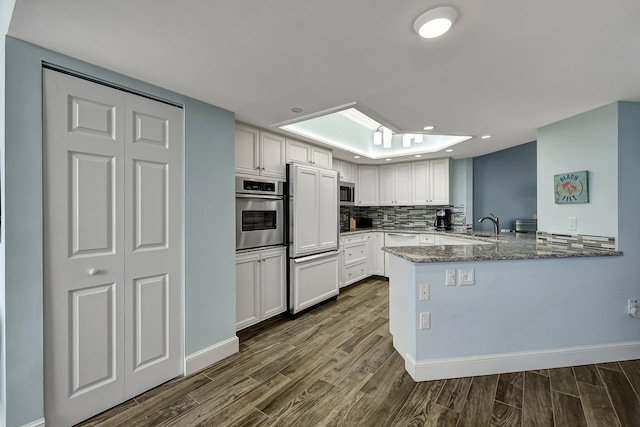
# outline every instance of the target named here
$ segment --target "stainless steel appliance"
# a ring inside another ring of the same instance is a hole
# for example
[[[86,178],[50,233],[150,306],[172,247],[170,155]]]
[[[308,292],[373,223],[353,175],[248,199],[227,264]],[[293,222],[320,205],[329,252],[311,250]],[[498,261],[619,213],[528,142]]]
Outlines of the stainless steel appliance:
[[[514,231],[517,233],[531,233],[535,234],[537,230],[537,220],[523,220],[516,219],[514,222]]]
[[[343,206],[355,206],[355,184],[347,182],[340,182],[340,191],[339,189],[340,205]]]
[[[436,211],[436,218],[434,223],[434,227],[439,230],[451,230],[451,213],[450,209],[440,209]]]
[[[289,216],[289,284],[288,288],[289,298],[289,314],[294,315],[328,300],[336,298],[339,290],[339,193],[338,171],[302,164],[287,165]]]
[[[248,178],[236,177],[236,250],[273,246],[283,246],[285,242],[285,232],[284,183],[280,181],[257,178]]]

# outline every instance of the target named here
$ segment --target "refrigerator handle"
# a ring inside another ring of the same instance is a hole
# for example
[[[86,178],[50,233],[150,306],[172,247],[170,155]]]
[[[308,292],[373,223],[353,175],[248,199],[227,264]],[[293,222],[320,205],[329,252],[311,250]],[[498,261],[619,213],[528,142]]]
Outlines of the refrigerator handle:
[[[290,259],[295,263],[298,263],[311,261],[319,259],[326,258],[332,256],[337,256],[339,253],[339,251],[330,251],[332,252],[328,252],[309,256],[306,256],[298,258],[294,258]]]

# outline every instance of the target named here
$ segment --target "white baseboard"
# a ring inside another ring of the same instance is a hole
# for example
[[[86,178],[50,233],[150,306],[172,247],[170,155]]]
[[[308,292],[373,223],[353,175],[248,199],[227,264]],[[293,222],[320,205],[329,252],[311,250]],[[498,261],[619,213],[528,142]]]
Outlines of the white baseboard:
[[[186,357],[186,370],[185,375],[189,375],[223,359],[239,351],[239,340],[237,337],[233,337],[192,354]]]
[[[24,425],[23,427],[44,427],[45,425],[45,420],[46,419],[42,418],[40,419]]]
[[[574,366],[625,360],[640,359],[640,341],[635,341],[603,345],[574,347],[546,350],[495,354],[467,357],[437,359],[431,360],[414,360],[409,354],[405,354],[405,368],[412,378],[417,382],[451,378],[455,378],[532,370]]]

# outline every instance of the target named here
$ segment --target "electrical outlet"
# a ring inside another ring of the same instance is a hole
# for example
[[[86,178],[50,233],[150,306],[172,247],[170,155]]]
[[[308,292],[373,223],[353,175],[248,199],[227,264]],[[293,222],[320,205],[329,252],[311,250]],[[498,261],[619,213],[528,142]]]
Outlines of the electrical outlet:
[[[475,285],[474,269],[461,269],[460,272],[460,285]]]
[[[423,312],[421,313],[420,314],[420,329],[430,329],[430,312]]]
[[[568,230],[573,231],[575,231],[577,228],[577,218],[575,217],[568,217]]]
[[[456,270],[454,269],[447,269],[446,272],[446,286],[456,286]]]
[[[428,284],[423,284],[421,285],[420,286],[420,301],[426,301],[430,300],[430,285]]]

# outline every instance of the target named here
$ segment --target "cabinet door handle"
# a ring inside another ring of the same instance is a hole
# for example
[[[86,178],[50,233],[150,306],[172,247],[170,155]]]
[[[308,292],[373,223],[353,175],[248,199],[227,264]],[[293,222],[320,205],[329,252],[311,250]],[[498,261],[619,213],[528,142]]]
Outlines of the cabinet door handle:
[[[95,276],[99,274],[100,274],[100,270],[93,268],[92,268],[88,270],[88,274],[91,276]]]

